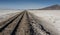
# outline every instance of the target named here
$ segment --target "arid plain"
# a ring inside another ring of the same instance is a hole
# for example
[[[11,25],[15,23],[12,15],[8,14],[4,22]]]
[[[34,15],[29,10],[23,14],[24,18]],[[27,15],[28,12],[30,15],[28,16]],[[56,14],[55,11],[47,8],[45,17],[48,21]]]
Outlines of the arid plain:
[[[50,33],[50,35],[54,35],[60,35],[60,10],[27,10],[28,12],[34,15],[34,19],[35,17],[39,23],[43,26],[45,30]],[[0,10],[0,14],[1,12],[0,17],[0,23],[5,21],[6,20],[7,20],[17,14],[24,11],[25,10]],[[36,29],[38,34],[39,33],[42,35],[49,35],[44,33],[44,34],[42,33],[45,32],[44,30],[41,34],[40,28],[39,30],[39,28],[40,27],[37,27],[38,29]],[[2,25],[4,24],[0,24],[0,26]],[[38,23],[37,26],[39,26]],[[36,35],[37,35],[37,34],[36,33]]]

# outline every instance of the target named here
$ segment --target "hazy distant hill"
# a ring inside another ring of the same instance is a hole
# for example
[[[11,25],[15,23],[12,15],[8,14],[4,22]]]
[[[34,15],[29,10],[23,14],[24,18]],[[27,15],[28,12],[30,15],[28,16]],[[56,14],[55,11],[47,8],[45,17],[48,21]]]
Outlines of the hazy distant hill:
[[[39,10],[60,10],[60,5],[56,4],[56,5],[49,6],[41,9]]]

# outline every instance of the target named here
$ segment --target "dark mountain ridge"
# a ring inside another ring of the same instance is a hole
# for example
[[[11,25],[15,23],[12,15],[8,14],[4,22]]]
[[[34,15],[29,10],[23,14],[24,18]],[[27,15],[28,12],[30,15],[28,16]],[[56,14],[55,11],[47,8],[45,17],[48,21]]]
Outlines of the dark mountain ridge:
[[[56,4],[56,5],[49,6],[41,9],[39,10],[60,10],[60,5]]]

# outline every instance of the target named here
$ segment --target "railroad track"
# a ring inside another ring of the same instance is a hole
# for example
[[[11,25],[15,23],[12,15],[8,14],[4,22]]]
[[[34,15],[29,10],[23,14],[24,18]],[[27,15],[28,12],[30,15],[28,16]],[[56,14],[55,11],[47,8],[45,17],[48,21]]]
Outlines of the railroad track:
[[[27,17],[26,12],[26,10],[22,20],[21,21],[21,22],[16,32],[16,35],[30,35],[30,28],[29,23]]]
[[[36,18],[34,18],[34,15],[29,12],[25,11],[24,11],[20,13],[7,20],[6,22],[3,22],[3,26],[0,27],[0,35],[50,35],[50,32],[46,31],[44,28]]]

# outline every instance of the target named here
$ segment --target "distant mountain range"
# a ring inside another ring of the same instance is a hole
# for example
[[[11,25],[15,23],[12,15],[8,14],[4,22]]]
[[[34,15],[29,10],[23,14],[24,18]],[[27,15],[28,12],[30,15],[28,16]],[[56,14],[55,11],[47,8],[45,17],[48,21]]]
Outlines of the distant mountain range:
[[[60,5],[56,4],[54,5],[52,5],[44,8],[38,9],[27,9],[30,10],[60,10]],[[0,10],[26,10],[24,9],[1,9],[0,7]]]
[[[49,6],[38,10],[60,10],[60,5],[56,4],[56,5]]]

